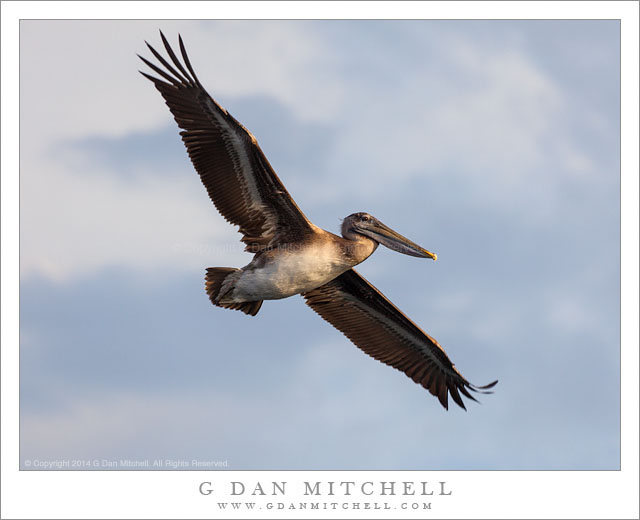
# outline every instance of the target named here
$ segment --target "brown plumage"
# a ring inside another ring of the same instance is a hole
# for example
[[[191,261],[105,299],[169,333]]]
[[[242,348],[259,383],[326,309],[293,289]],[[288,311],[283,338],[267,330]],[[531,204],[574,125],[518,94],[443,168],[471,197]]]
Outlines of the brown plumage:
[[[466,408],[458,392],[473,400],[477,400],[467,390],[477,391],[492,388],[498,381],[482,387],[477,387],[469,383],[457,370],[437,341],[424,332],[374,287],[354,270],[350,269],[329,283],[303,294],[307,304],[322,317],[347,336],[355,345],[374,358],[403,372],[438,398],[444,408],[448,409],[448,392],[459,407]]]
[[[251,133],[212,98],[201,85],[191,65],[180,37],[179,44],[183,60],[188,72],[178,60],[163,34],[159,34],[174,66],[170,65],[156,50],[147,43],[148,48],[167,70],[162,69],[140,56],[146,65],[168,81],[163,81],[145,73],[140,73],[152,81],[165,100],[179,127],[183,129],[180,134],[193,164],[213,203],[227,221],[238,226],[248,252],[257,252],[286,241],[290,242],[313,232],[312,225],[295,203],[274,171]]]
[[[461,394],[476,401],[469,391],[485,393],[498,382],[480,387],[472,385],[457,370],[438,342],[418,327],[374,287],[351,268],[371,255],[380,244],[407,255],[436,260],[436,255],[410,241],[367,213],[354,213],[343,220],[341,237],[321,229],[311,223],[297,206],[272,168],[252,134],[206,93],[194,72],[181,39],[179,45],[183,63],[176,56],[164,36],[159,33],[173,66],[147,43],[147,45],[164,69],[140,57],[161,79],[142,72],[159,90],[181,130],[181,136],[193,164],[213,203],[227,221],[239,227],[247,251],[255,254],[251,263],[242,268],[216,267],[207,269],[205,289],[213,305],[254,315],[258,313],[264,300],[282,298],[300,293],[312,309],[339,330],[368,355],[403,372],[438,398],[444,408],[448,410],[448,395],[464,410]]]

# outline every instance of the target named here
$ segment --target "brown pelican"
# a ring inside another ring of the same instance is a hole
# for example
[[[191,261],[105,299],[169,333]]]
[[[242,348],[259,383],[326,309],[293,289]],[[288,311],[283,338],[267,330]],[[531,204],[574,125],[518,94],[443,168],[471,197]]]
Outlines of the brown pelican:
[[[353,268],[371,255],[380,244],[407,255],[436,260],[436,256],[388,227],[368,213],[360,212],[349,215],[342,222],[341,237],[323,230],[309,221],[291,197],[265,157],[254,136],[206,92],[195,74],[180,36],[181,63],[161,32],[161,38],[172,65],[147,43],[148,48],[164,69],[139,56],[161,79],[142,72],[159,90],[181,130],[181,136],[192,162],[214,205],[226,220],[239,228],[247,252],[254,253],[252,261],[241,269],[222,267],[207,268],[205,290],[214,306],[239,310],[252,316],[257,314],[264,300],[282,299],[300,293],[309,306],[367,354],[403,372],[438,398],[444,408],[448,410],[448,394],[460,407],[465,408],[460,393],[475,401],[469,390],[485,394],[497,381],[481,387],[472,385],[461,375],[437,341],[424,332]]]

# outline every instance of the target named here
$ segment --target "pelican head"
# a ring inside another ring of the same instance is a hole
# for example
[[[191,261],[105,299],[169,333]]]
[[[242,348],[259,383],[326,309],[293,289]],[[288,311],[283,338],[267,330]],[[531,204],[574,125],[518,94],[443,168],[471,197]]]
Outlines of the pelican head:
[[[364,236],[393,250],[404,254],[417,257],[437,259],[437,255],[426,250],[390,228],[371,215],[365,212],[359,212],[350,215],[343,220],[341,232],[344,238],[357,241],[358,235]]]

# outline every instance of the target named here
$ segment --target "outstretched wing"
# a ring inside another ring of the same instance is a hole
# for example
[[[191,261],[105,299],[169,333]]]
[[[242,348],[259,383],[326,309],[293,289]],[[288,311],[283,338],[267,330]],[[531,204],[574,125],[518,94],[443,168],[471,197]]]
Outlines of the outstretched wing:
[[[353,343],[370,356],[403,372],[438,398],[444,408],[448,410],[448,393],[461,408],[466,409],[459,393],[475,401],[469,390],[476,392],[494,387],[497,381],[481,387],[477,387],[468,382],[458,371],[437,341],[424,332],[396,307],[379,291],[352,269],[324,285],[303,294],[307,304],[322,317],[347,336]]]
[[[180,63],[161,31],[162,41],[173,66],[147,43],[150,50],[163,68],[139,56],[163,80],[141,72],[146,77],[151,80],[164,98],[178,125],[183,130],[180,134],[193,164],[215,206],[227,221],[238,226],[247,251],[257,252],[281,243],[298,240],[312,231],[313,226],[295,203],[274,171],[251,133],[212,98],[206,92],[193,70],[180,37],[179,44],[184,64]]]

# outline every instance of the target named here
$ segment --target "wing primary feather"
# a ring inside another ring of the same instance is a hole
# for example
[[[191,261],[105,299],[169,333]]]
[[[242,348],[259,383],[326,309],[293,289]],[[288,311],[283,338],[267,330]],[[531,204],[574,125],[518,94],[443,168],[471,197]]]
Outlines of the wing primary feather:
[[[440,382],[440,387],[437,392],[437,396],[440,402],[445,409],[448,410],[448,389],[446,385],[444,382]]]
[[[187,54],[181,35],[178,35],[179,45],[182,56],[186,66],[190,72],[194,80],[196,85],[203,88],[197,76],[194,71]]]
[[[482,389],[486,389],[493,388],[498,382],[498,380],[496,380],[484,386],[475,386],[475,388]]]
[[[182,73],[187,79],[189,84],[194,85],[196,84],[186,71],[176,56],[164,35],[160,30],[160,35],[166,50],[169,56],[175,65]]]
[[[175,86],[180,86],[181,84],[180,82],[170,75],[140,55],[137,56],[148,66],[153,70]]]
[[[460,392],[466,397],[476,402],[478,402],[478,401],[472,394],[468,392],[464,384],[459,387]]]
[[[181,76],[181,74],[163,58],[161,54],[152,47],[149,43],[145,41],[147,46],[152,53],[171,73],[175,75],[175,77],[185,84],[189,84],[188,80]]]
[[[449,392],[451,396],[458,406],[459,406],[466,411],[466,408],[458,392],[455,382],[452,382],[449,386]]]
[[[492,388],[498,383],[498,380],[496,380],[484,386],[478,386],[470,384],[469,385],[470,389],[477,392],[478,393],[487,394],[491,394],[494,392],[490,391],[485,391]]]
[[[151,81],[155,83],[157,82],[161,83],[163,82],[159,79],[152,76],[151,75],[140,70],[138,70],[139,73]]]

